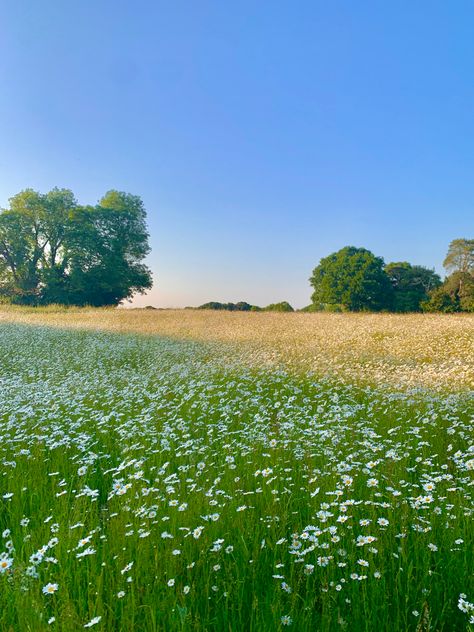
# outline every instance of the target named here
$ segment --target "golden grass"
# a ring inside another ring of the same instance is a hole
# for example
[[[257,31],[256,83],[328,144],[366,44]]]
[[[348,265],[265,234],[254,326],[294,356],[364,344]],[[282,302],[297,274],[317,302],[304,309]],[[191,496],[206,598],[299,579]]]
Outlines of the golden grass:
[[[346,380],[384,385],[398,388],[425,387],[458,391],[474,388],[474,315],[425,315],[286,313],[236,313],[189,310],[163,310],[111,309],[17,308],[1,306],[0,311],[0,323],[9,322],[60,327],[167,336],[175,338],[238,344],[240,349],[247,349],[254,362],[286,364],[322,375],[335,375]]]

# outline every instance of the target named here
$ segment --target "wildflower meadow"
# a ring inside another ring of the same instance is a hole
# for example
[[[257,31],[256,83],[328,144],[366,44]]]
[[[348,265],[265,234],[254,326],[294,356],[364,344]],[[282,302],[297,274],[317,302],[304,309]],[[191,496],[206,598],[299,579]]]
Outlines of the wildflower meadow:
[[[473,317],[324,315],[210,315],[192,312],[151,313],[144,311],[31,312],[11,309],[0,314],[0,497],[0,631],[95,630],[112,631],[299,631],[465,631],[474,629],[474,478]]]

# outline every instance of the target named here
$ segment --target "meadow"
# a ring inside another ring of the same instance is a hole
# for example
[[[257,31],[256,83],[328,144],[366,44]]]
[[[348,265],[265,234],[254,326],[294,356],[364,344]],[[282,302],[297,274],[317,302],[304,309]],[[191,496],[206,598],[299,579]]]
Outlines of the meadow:
[[[227,314],[193,311],[34,309],[4,308],[0,309],[0,497],[0,630],[25,631],[97,629],[107,631],[266,631],[288,629],[302,631],[461,631],[474,629],[474,394],[474,316],[306,314]]]

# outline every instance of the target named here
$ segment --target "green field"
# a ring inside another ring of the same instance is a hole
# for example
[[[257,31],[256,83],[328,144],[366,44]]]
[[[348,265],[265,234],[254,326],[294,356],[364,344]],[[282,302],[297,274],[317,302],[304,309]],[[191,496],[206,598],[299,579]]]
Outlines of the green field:
[[[147,335],[71,330],[6,322],[0,326],[0,454],[1,464],[0,631],[78,630],[88,626],[107,631],[266,631],[290,628],[299,631],[452,631],[474,629],[469,621],[474,615],[474,503],[473,395],[469,390],[392,389],[382,384],[361,384],[290,369],[284,364],[260,365],[251,351],[220,341],[198,341]]]

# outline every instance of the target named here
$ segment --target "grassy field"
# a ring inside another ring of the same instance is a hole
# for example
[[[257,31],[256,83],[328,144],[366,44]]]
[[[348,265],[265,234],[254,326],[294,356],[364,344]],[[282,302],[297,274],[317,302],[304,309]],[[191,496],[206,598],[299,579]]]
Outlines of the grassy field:
[[[284,366],[292,371],[334,376],[350,383],[361,383],[404,390],[419,387],[440,390],[474,390],[474,315],[417,315],[373,314],[238,313],[189,310],[72,309],[56,308],[34,309],[0,307],[0,323],[7,322],[109,331],[116,333],[133,333],[207,342],[218,342],[233,346],[233,353],[241,352],[257,366]]]
[[[474,317],[447,316],[219,314],[193,311],[95,310],[0,310],[0,496],[0,631],[77,630],[90,627],[106,631],[268,631],[288,628],[300,631],[452,631],[473,629],[474,605],[474,474]]]

